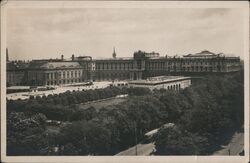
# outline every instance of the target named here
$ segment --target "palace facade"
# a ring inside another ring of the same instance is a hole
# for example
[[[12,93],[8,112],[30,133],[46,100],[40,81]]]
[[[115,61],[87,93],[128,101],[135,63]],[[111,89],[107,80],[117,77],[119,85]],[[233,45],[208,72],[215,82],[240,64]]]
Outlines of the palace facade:
[[[134,58],[113,58],[101,60],[94,60],[95,66],[95,75],[93,79],[98,81],[107,80],[138,80],[145,79],[149,77],[159,76],[166,75],[193,75],[209,73],[222,73],[239,71],[241,67],[239,57],[227,57],[223,54],[216,54],[205,50],[199,53],[185,55],[182,57],[177,57],[179,56],[171,57],[166,56],[161,58],[158,53],[152,52],[153,53],[148,53],[140,51],[134,53]]]
[[[185,55],[181,57],[179,56],[170,57],[168,56],[162,57],[157,53],[154,52],[148,53],[142,51],[138,51],[134,53],[133,57],[129,58],[117,58],[115,50],[113,51],[112,58],[102,59],[93,59],[89,56],[85,56],[75,57],[73,54],[70,60],[65,60],[62,54],[61,59],[37,60],[33,60],[28,63],[26,67],[21,69],[15,68],[10,69],[15,62],[7,62],[7,85],[28,85],[32,86],[49,85],[63,85],[91,81],[118,80],[140,80],[156,76],[176,75],[189,76],[195,74],[195,75],[199,74],[200,75],[208,73],[225,73],[238,71],[241,69],[240,58],[238,57],[226,57],[223,53],[216,54],[206,50],[199,53]],[[12,77],[14,76],[20,76],[20,73],[22,77]]]

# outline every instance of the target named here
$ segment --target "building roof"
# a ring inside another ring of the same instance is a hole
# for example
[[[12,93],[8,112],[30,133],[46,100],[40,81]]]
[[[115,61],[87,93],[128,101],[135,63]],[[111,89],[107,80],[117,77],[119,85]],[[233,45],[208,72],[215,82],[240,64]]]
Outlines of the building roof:
[[[152,85],[165,83],[169,83],[177,81],[187,80],[191,79],[190,77],[178,76],[158,76],[156,77],[151,77],[145,80],[140,80],[130,81],[129,84],[137,84],[141,85],[139,84]]]
[[[92,57],[90,56],[77,56],[79,57],[75,57],[74,60],[84,61],[88,61],[92,60]]]
[[[131,57],[120,57],[118,58],[100,58],[92,60],[94,61],[120,61],[129,60],[133,60],[133,58]]]
[[[77,62],[49,62],[41,66],[41,68],[49,69],[64,68],[79,68],[80,66],[81,65]]]
[[[42,69],[53,69],[68,68],[79,68],[81,67],[79,63],[77,62],[70,62],[66,61],[62,61],[60,62],[32,62],[29,67],[29,68]]]
[[[140,50],[136,52],[134,52],[134,58],[157,58],[161,55],[159,53],[153,52],[155,51],[148,53]]]
[[[207,50],[204,50],[198,53],[185,55],[182,57],[216,57],[219,55],[217,54],[216,54]]]

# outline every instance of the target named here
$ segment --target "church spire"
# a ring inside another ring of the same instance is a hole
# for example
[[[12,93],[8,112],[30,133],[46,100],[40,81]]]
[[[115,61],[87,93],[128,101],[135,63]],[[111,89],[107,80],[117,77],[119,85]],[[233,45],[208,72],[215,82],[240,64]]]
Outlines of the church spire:
[[[113,58],[117,58],[116,57],[115,47],[113,47],[113,55],[112,53],[113,57]]]

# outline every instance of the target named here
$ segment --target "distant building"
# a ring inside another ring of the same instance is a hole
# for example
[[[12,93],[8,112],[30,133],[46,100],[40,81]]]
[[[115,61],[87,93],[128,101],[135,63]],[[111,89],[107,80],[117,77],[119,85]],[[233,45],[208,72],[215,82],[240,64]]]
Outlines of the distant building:
[[[42,63],[32,62],[29,67],[28,74],[28,84],[31,85],[57,85],[75,83],[84,81],[84,72],[85,72],[81,65],[77,62],[67,62],[63,61],[65,62],[48,62]]]
[[[91,66],[91,62],[92,58],[87,56],[83,57],[74,57],[74,55],[72,55],[71,60],[64,60],[63,57],[59,60],[53,60],[45,61],[43,60],[31,61],[29,66],[27,70],[28,76],[28,85],[36,85],[34,86],[46,85],[50,86],[51,85],[63,85],[77,83],[87,81],[91,78],[89,72],[91,72],[92,71]]]
[[[240,58],[238,57],[226,57],[225,54],[222,53],[216,54],[206,50],[203,51],[199,53],[184,55],[183,57],[184,61],[181,67],[183,72],[228,72],[239,71],[240,69]]]
[[[12,62],[7,61],[7,74],[6,78],[7,86],[12,86],[27,85],[27,80],[28,74],[27,76],[27,71],[29,64],[28,62],[18,61],[10,61]]]
[[[108,80],[112,81],[119,80],[143,80],[150,77],[179,75],[184,76],[201,75],[209,73],[225,73],[239,71],[241,67],[240,57],[227,57],[223,53],[216,54],[206,50],[199,53],[185,55],[181,57],[176,56],[172,57],[167,56],[163,57],[160,57],[159,53],[152,52],[148,53],[138,50],[140,51],[135,52],[133,57],[127,58],[118,58],[114,48],[112,55],[112,58],[102,59],[97,59],[93,60],[91,56],[81,56],[77,57],[73,54],[70,60],[65,60],[62,54],[61,59],[32,60],[26,67],[9,64],[12,62],[7,62],[7,83],[11,85],[32,85],[36,86],[41,85],[56,85],[69,84],[88,81],[99,81]]]
[[[99,59],[94,61],[96,64],[96,70],[95,72],[96,74],[94,79],[98,81],[107,80],[138,80],[144,78],[144,74],[142,73],[147,73],[146,70],[146,62],[150,59],[159,57],[159,53],[151,52],[153,53],[148,53],[140,51],[134,53],[134,57],[128,58],[121,58],[103,59]]]
[[[119,58],[103,59],[95,60],[96,66],[95,76],[93,79],[97,81],[108,80],[138,80],[145,79],[149,77],[167,75],[196,75],[200,75],[208,73],[223,73],[239,71],[241,67],[240,61],[240,57],[227,57],[223,54],[215,54],[208,51],[203,51],[199,53],[186,55],[182,57],[160,57],[158,53],[153,52],[149,53],[139,51],[134,53],[134,57],[128,58]]]
[[[159,76],[157,77],[152,77],[145,80],[142,80],[130,81],[128,84],[129,87],[138,87],[149,88],[150,90],[159,89],[176,90],[184,89],[185,88],[190,86],[191,84],[191,79],[190,77],[176,76]]]

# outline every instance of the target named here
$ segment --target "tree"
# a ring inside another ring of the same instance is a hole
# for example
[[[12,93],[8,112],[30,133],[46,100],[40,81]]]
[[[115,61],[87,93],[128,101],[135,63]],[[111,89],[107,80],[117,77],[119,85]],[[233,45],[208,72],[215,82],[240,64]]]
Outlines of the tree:
[[[15,156],[20,155],[47,155],[48,153],[49,145],[46,138],[45,129],[45,124],[46,118],[45,116],[41,114],[37,114],[30,117],[28,117],[23,113],[12,112],[7,115],[7,155]]]
[[[84,109],[78,109],[75,111],[73,113],[72,117],[70,119],[71,121],[75,121],[84,120],[88,121],[96,117],[97,117],[97,110],[93,107],[92,106],[88,108],[83,110]]]
[[[146,132],[159,127],[166,123],[173,122],[179,127],[171,129],[162,128],[156,138],[158,154],[206,154],[213,151],[204,150],[208,147],[217,146],[226,142],[223,139],[227,133],[232,132],[241,127],[244,121],[244,79],[241,73],[237,73],[227,75],[210,75],[206,76],[198,82],[183,90],[178,91],[156,90],[152,92],[148,89],[140,88],[122,88],[112,87],[103,89],[72,92],[67,92],[57,95],[33,99],[23,100],[7,100],[9,127],[10,134],[9,145],[12,149],[9,153],[19,154],[21,149],[25,149],[32,154],[44,154],[48,146],[60,144],[62,154],[69,155],[99,155],[114,154],[135,144],[135,134],[139,143]],[[74,104],[111,97],[127,92],[129,95],[128,100],[117,105],[104,107],[100,109],[90,108],[85,110],[81,110]],[[58,135],[48,135],[44,134],[45,126],[45,121],[40,117],[38,113],[44,114],[47,118],[52,120],[69,121],[72,123],[62,127]],[[32,143],[36,141],[40,142],[37,145]],[[26,135],[35,135],[33,138]],[[47,140],[50,145],[45,145]]]
[[[207,143],[207,139],[196,134],[193,134],[187,131],[183,130],[176,126],[172,127],[164,128],[161,128],[155,137],[155,142],[156,154],[159,155],[193,155],[202,154],[204,151]]]
[[[74,122],[62,128],[60,134],[59,139],[60,145],[68,147],[67,146],[70,144],[76,148],[73,148],[78,150],[76,151],[72,151],[72,148],[69,154],[69,150],[63,150],[62,153],[66,155],[70,154],[74,153],[80,155],[104,155],[109,153],[110,151],[110,147],[111,141],[110,137],[111,135],[110,131],[100,124],[89,121],[90,122],[82,121],[77,121],[79,122]]]
[[[151,93],[150,89],[141,87],[136,87],[134,88],[128,88],[128,94],[130,95],[139,96],[143,95],[147,95],[151,94]]]

